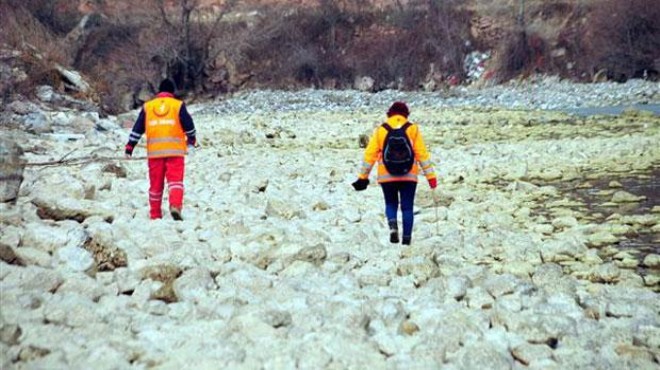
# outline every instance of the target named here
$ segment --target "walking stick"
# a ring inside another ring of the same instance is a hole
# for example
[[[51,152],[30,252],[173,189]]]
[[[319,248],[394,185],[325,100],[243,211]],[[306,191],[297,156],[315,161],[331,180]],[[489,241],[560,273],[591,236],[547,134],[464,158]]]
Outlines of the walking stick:
[[[436,194],[435,189],[432,189],[432,195],[434,203],[435,213],[436,234],[437,235],[439,235],[440,232],[439,227],[439,222],[438,203],[439,203]]]

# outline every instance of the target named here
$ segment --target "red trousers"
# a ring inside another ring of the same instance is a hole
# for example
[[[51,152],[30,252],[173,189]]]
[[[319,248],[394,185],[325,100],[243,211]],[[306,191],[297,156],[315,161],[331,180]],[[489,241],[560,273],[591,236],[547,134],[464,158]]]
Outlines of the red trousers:
[[[184,157],[149,158],[148,161],[150,184],[149,192],[150,218],[155,219],[162,218],[162,212],[161,207],[165,180],[167,180],[169,195],[168,197],[170,206],[182,209],[184,190],[184,182],[183,184],[185,164]]]

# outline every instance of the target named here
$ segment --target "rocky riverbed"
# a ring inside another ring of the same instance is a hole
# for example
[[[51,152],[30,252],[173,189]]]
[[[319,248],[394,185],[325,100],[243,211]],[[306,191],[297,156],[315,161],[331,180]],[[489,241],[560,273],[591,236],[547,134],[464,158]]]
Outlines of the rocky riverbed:
[[[629,84],[573,85],[557,82],[448,93],[252,92],[191,106],[202,147],[187,160],[184,221],[148,221],[146,161],[120,159],[134,113],[101,119],[90,113],[47,111],[6,114],[5,120],[40,128],[40,133],[3,129],[2,138],[19,144],[28,163],[64,162],[66,166],[27,165],[17,201],[0,203],[0,367],[10,369],[65,368],[123,369],[136,368],[342,369],[347,368],[422,369],[531,368],[624,368],[657,369],[660,362],[660,214],[658,180],[660,168],[660,116],[632,110],[618,116],[576,116],[538,108],[568,107],[562,89],[580,93],[571,98],[585,103],[659,103],[657,84],[635,80]],[[359,194],[350,187],[361,160],[360,135],[369,134],[394,99],[409,101],[412,119],[420,124],[441,179],[434,195],[422,179],[417,190],[415,230],[411,247],[389,244],[381,191],[374,183]],[[43,121],[22,121],[27,115],[38,113]],[[144,145],[134,155],[145,156]],[[528,101],[532,89],[535,103]]]

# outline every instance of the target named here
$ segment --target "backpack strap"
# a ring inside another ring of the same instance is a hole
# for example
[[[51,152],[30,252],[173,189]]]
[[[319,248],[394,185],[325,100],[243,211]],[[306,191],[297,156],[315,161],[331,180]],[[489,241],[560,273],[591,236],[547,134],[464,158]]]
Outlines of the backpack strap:
[[[412,122],[411,124],[408,120],[405,124],[400,127],[400,129],[402,129],[405,133],[405,131],[408,127],[412,126]],[[387,123],[383,123],[382,126],[383,127],[389,132],[390,132],[394,129]]]

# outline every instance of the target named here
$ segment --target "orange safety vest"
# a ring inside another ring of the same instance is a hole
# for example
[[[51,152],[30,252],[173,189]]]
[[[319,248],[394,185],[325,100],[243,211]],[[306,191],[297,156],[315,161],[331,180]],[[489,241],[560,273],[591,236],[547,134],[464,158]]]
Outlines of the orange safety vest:
[[[187,147],[186,142],[186,137],[179,118],[179,113],[183,102],[171,97],[158,97],[144,104],[145,120],[145,128],[147,139],[147,156],[150,158],[185,156]]]

